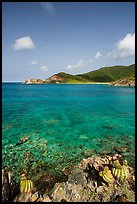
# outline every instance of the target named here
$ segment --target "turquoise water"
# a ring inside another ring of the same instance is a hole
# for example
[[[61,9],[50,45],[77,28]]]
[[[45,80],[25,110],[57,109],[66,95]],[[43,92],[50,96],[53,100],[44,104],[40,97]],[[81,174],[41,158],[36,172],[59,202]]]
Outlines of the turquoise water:
[[[32,175],[41,170],[53,171],[55,173],[59,173],[69,166],[79,162],[83,158],[87,157],[93,154],[107,154],[111,155],[116,153],[115,148],[123,146],[129,147],[127,151],[123,153],[126,158],[131,165],[134,165],[134,160],[135,156],[134,152],[135,148],[135,89],[128,87],[116,87],[105,85],[54,85],[50,84],[44,85],[24,85],[20,83],[2,83],[2,148],[3,166],[10,169],[18,174],[23,169],[27,169]],[[25,137],[29,137],[28,141],[18,145],[20,138]],[[30,152],[29,157],[26,152]]]

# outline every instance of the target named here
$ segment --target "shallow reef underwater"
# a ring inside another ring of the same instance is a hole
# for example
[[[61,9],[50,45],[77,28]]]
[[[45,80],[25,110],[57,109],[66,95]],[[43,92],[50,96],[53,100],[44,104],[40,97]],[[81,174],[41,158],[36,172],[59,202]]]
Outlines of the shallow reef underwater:
[[[92,144],[91,148],[85,145],[89,140],[87,136],[83,134],[79,136],[78,140],[82,142],[79,143],[67,143],[60,139],[57,141],[50,143],[44,138],[36,137],[36,135],[30,136],[25,136],[20,138],[17,143],[8,144],[3,147],[2,154],[2,158],[3,166],[13,171],[15,170],[16,175],[20,174],[21,170],[25,169],[29,170],[31,176],[32,175],[37,172],[41,169],[46,169],[55,173],[59,174],[65,168],[78,162],[82,159],[95,154],[102,155],[111,155],[115,153],[122,153],[125,158],[131,166],[135,167],[135,149],[133,137],[131,140],[123,135],[121,137],[121,141],[119,141],[119,138],[115,138],[112,136],[107,136],[103,138],[92,138]],[[73,141],[75,142],[75,137]]]
[[[61,180],[65,179],[64,171],[77,164],[82,160],[80,159],[86,158],[93,155],[106,156],[112,155],[117,153],[122,154],[127,161],[130,166],[135,167],[135,146],[132,138],[131,140],[123,135],[121,136],[121,140],[119,143],[119,138],[115,138],[111,136],[107,136],[103,138],[92,138],[92,148],[85,145],[85,143],[87,144],[89,139],[86,134],[80,135],[78,139],[82,143],[75,143],[75,137],[74,140],[74,144],[68,142],[68,144],[59,138],[59,139],[54,142],[50,143],[47,139],[38,137],[36,137],[36,134],[31,136],[24,136],[19,139],[16,143],[9,144],[9,143],[3,146],[2,155],[2,165],[4,170],[12,172],[12,175],[17,182],[19,182],[21,172],[26,169],[30,178],[34,178],[38,179],[47,171],[50,175],[57,176]]]

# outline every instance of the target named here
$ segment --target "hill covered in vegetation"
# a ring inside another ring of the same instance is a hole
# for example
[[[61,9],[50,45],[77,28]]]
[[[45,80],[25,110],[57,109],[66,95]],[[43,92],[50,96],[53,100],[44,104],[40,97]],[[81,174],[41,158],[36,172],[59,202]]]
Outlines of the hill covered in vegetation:
[[[82,74],[78,75],[75,75],[81,77],[84,79],[89,80],[87,81],[100,82],[112,82],[117,80],[127,78],[136,76],[135,75],[135,64],[133,64],[129,66],[120,66],[104,67],[97,70]]]
[[[103,67],[99,69],[85,73],[76,75],[69,74],[64,72],[61,72],[50,77],[44,80],[38,79],[33,79],[25,80],[24,84],[35,84],[52,83],[65,83],[69,84],[74,83],[78,84],[79,83],[84,83],[103,82],[114,82],[118,80],[124,79],[128,79],[127,80],[131,78],[134,80],[135,80],[135,64],[133,64],[129,66],[117,66]]]

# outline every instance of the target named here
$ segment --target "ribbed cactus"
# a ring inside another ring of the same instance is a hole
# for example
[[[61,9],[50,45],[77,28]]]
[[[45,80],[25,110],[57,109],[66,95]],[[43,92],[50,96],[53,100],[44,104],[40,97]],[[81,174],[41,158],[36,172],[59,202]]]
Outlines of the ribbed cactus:
[[[108,166],[105,166],[103,171],[101,171],[100,170],[99,175],[103,177],[103,180],[107,182],[108,183],[113,183],[114,179],[112,174],[111,171],[110,171]]]
[[[119,165],[117,161],[116,163],[117,159],[116,161],[113,161],[113,165],[111,166],[113,166],[112,171],[112,173],[116,179],[117,177],[117,179],[122,182],[126,179],[127,179],[129,175],[129,171],[127,166],[127,162],[128,161],[124,160],[122,166],[119,162]]]
[[[32,181],[27,179],[25,174],[22,174],[21,176],[20,187],[20,191],[21,193],[25,193],[30,192],[30,191],[33,187],[33,182]]]
[[[110,162],[111,163],[109,164],[115,168],[120,169],[122,168],[122,166],[119,161],[118,159],[115,160]]]

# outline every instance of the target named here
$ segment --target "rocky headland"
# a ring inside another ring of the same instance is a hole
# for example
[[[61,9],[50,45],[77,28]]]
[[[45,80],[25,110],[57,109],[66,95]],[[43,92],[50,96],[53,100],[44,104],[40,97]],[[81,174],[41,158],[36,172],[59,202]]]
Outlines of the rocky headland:
[[[23,84],[44,84],[44,81],[40,79],[29,79],[25,80]]]
[[[129,87],[135,87],[135,80],[131,79],[122,79],[111,83],[110,85],[114,86],[118,86]]]
[[[62,82],[61,76],[60,78],[58,75],[54,75],[44,80],[40,79],[29,79],[25,80],[23,84],[49,84],[51,83],[58,84]]]

